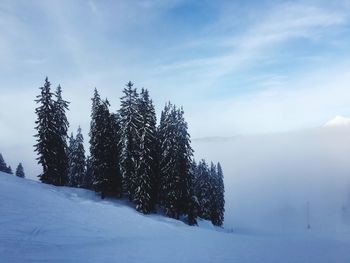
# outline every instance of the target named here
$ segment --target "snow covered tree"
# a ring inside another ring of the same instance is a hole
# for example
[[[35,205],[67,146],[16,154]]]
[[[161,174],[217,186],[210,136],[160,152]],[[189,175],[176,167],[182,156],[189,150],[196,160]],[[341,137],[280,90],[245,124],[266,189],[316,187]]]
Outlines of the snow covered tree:
[[[211,204],[210,219],[214,226],[215,225],[220,225],[219,218],[219,204],[220,200],[219,191],[219,180],[216,165],[215,166],[213,162],[211,162],[209,178],[211,186],[211,194],[210,198],[211,200]]]
[[[161,204],[164,206],[167,216],[178,219],[180,215],[187,214],[188,212],[191,199],[191,173],[190,175],[191,161],[193,151],[190,145],[190,137],[187,131],[187,124],[184,119],[183,115],[184,113],[182,109],[178,109],[170,103],[165,106],[165,107],[161,117],[161,121],[159,129],[159,136],[161,148],[160,170],[161,174],[161,184],[160,188]]]
[[[23,163],[19,163],[16,169],[15,175],[19,177],[24,178],[25,176],[24,170],[22,164]]]
[[[156,138],[156,116],[153,104],[149,97],[148,90],[142,89],[138,103],[138,110],[141,116],[141,124],[139,132],[140,138],[139,158],[136,169],[136,186],[133,200],[136,205],[136,209],[140,212],[145,213],[149,213],[151,210],[153,205],[152,201],[156,199],[151,195],[155,194],[154,187],[155,189],[156,171],[156,158],[155,154]]]
[[[120,145],[120,118],[119,114],[114,114],[112,113],[108,115],[106,125],[107,125],[105,137],[106,141],[105,152],[106,150],[106,168],[108,176],[110,182],[108,192],[111,195],[118,197],[122,197],[122,176],[120,166],[120,156],[121,152]]]
[[[56,154],[56,159],[55,166],[56,175],[53,179],[55,185],[68,185],[68,170],[67,141],[68,137],[67,133],[69,125],[66,115],[66,111],[68,108],[69,102],[64,100],[62,97],[62,89],[60,85],[56,88],[55,95],[56,99],[53,104],[54,117],[55,129],[55,142],[53,150]]]
[[[103,160],[104,150],[104,139],[102,136],[102,129],[104,129],[103,116],[100,115],[103,110],[103,104],[100,98],[100,95],[95,87],[94,94],[92,101],[92,110],[91,115],[90,130],[89,134],[90,138],[90,145],[91,167],[91,173],[93,184],[93,188],[97,191],[101,191],[106,189],[100,189],[101,181],[98,179],[103,178],[104,169],[104,164]],[[101,196],[103,199],[105,193],[101,192]]]
[[[51,84],[46,77],[44,86],[40,87],[41,93],[35,101],[39,104],[35,111],[37,115],[36,127],[37,133],[35,136],[37,139],[37,143],[34,147],[38,155],[38,163],[42,165],[43,171],[39,176],[40,180],[44,183],[59,185],[65,185],[67,182],[67,174],[68,160],[66,152],[67,148],[66,144],[68,123],[65,112],[68,108],[68,102],[62,99],[62,91],[60,86],[58,87],[56,92],[53,94],[50,89]],[[56,97],[56,102],[53,98],[54,95]]]
[[[36,126],[37,134],[34,136],[37,138],[37,142],[34,147],[38,155],[37,159],[39,164],[42,165],[43,171],[38,177],[44,183],[53,184],[57,181],[55,179],[58,175],[56,170],[57,164],[56,166],[57,155],[55,151],[55,147],[57,137],[56,132],[54,105],[53,95],[50,89],[51,84],[46,77],[44,86],[40,87],[41,93],[35,101],[39,106],[34,110],[37,115]]]
[[[86,161],[86,172],[83,178],[82,185],[82,187],[88,189],[93,190],[93,185],[92,168],[92,161],[90,156],[87,156]]]
[[[199,162],[196,170],[196,174],[195,193],[198,199],[199,205],[199,216],[204,219],[210,220],[211,218],[212,193],[212,181],[210,178],[210,171],[208,166],[204,159]]]
[[[137,163],[139,159],[140,140],[140,136],[139,132],[141,124],[142,118],[139,112],[138,103],[138,94],[136,90],[131,87],[133,87],[133,83],[129,81],[123,91],[124,94],[121,98],[121,107],[119,111],[120,116],[121,138],[121,169],[123,181],[123,187],[124,191],[127,195],[131,201],[134,200],[135,191],[137,186]]]
[[[8,166],[7,171],[7,173],[12,175],[13,173],[11,166]]]
[[[225,206],[224,190],[223,173],[222,168],[220,163],[217,164],[216,183],[216,187],[215,191],[216,195],[216,202],[215,207],[216,211],[214,212],[214,216],[212,221],[214,225],[222,226],[224,219],[224,214],[225,210],[224,206]]]
[[[8,172],[8,168],[6,163],[3,158],[2,154],[0,152],[0,171],[3,172],[7,173]]]
[[[79,127],[77,131],[77,135],[75,139],[72,133],[70,140],[68,154],[69,164],[68,173],[69,181],[69,185],[73,187],[82,187],[83,181],[85,175],[86,169],[86,165],[84,145],[83,146],[84,141],[83,136],[81,132],[81,128]]]
[[[224,187],[222,169],[220,163],[216,166],[212,163],[211,164],[210,169],[204,160],[199,162],[199,163],[196,169],[196,173],[195,180],[194,184],[195,194],[198,199],[199,205],[199,216],[204,219],[209,220],[214,224],[212,225],[220,226],[223,224],[224,216],[224,206],[225,202],[224,197]]]
[[[100,97],[96,89],[95,90],[92,108],[90,133],[91,172],[93,180],[93,186],[96,191],[101,193],[101,197],[103,198],[107,195],[112,195],[121,196],[121,178],[119,164],[119,117],[115,114],[110,114],[109,109],[109,101],[101,101]]]
[[[191,197],[188,209],[188,216],[187,220],[189,225],[197,225],[197,219],[199,211],[199,202],[197,197],[195,193],[195,187],[197,171],[197,165],[195,161],[196,160],[192,160],[191,166],[190,168],[191,180],[190,195]]]

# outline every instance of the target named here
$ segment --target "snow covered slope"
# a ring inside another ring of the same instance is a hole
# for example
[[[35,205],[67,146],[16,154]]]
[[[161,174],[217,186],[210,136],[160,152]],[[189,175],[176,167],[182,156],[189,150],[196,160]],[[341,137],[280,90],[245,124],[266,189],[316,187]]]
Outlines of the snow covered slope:
[[[211,227],[209,223],[201,221],[200,227],[190,227],[181,222],[156,215],[143,216],[123,202],[114,200],[101,201],[93,192],[85,190],[51,186],[1,173],[0,174],[0,262],[155,262],[267,262],[271,263],[290,262],[350,262],[350,237],[348,229],[343,228],[337,237],[318,234],[312,230],[303,232],[293,235],[279,235],[248,229],[236,229],[231,233]]]

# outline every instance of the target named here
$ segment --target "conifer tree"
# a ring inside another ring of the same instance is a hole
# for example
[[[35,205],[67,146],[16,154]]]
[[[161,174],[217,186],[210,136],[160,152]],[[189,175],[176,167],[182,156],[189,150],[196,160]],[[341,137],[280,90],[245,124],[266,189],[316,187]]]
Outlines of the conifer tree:
[[[120,197],[122,196],[122,177],[120,167],[120,156],[121,152],[120,145],[120,118],[119,114],[110,113],[109,116],[107,113],[107,120],[106,125],[107,125],[105,137],[106,142],[105,143],[106,169],[108,174],[109,182],[110,180],[109,186],[108,193],[113,196]]]
[[[165,213],[170,217],[179,219],[180,215],[188,213],[191,196],[191,173],[190,175],[191,161],[193,151],[190,145],[190,137],[187,131],[187,124],[183,117],[183,111],[170,104],[166,105],[162,114],[159,131],[161,150],[160,168],[161,176],[161,184],[160,188],[161,194],[161,203],[165,209]]]
[[[109,101],[101,101],[100,97],[96,89],[95,90],[92,108],[92,115],[90,133],[90,143],[91,165],[91,173],[93,180],[93,187],[96,191],[101,193],[101,197],[103,198],[107,195],[121,196],[121,178],[119,164],[119,119],[118,115],[109,113]]]
[[[139,159],[140,137],[139,131],[141,124],[141,118],[138,107],[138,94],[136,90],[131,87],[133,87],[133,83],[129,81],[123,91],[124,95],[121,98],[121,107],[119,111],[120,115],[121,139],[121,169],[123,180],[123,188],[128,197],[130,201],[134,200],[135,191],[137,184],[137,163]]]
[[[211,162],[209,177],[209,179],[211,187],[211,194],[210,198],[211,202],[210,210],[210,219],[214,226],[215,225],[219,225],[219,204],[220,200],[219,189],[219,182],[218,178],[217,169],[213,162]]]
[[[101,110],[100,110],[102,103],[100,96],[96,88],[95,87],[94,94],[92,101],[92,108],[91,115],[90,130],[89,134],[90,138],[90,147],[91,169],[91,174],[93,187],[96,191],[95,182],[103,172],[103,159],[102,161],[103,155],[103,139],[101,136],[101,131],[103,128],[103,119],[101,122],[101,115],[100,117]],[[97,182],[98,184],[101,182]],[[100,196],[103,197],[105,196]]]
[[[82,187],[85,174],[86,165],[85,156],[85,152],[83,142],[84,142],[82,133],[81,132],[81,128],[79,127],[77,131],[77,135],[75,139],[72,133],[70,140],[68,154],[69,164],[68,173],[69,181],[69,185],[73,187]]]
[[[198,199],[195,193],[195,188],[197,172],[197,165],[195,161],[196,160],[192,160],[190,171],[191,177],[191,182],[190,195],[191,197],[188,210],[188,224],[191,225],[197,225],[197,219],[199,211],[199,204]]]
[[[7,173],[8,169],[7,165],[3,158],[2,154],[0,152],[0,171],[3,172]]]
[[[13,173],[11,166],[8,166],[7,169],[7,173],[12,175]]]
[[[199,162],[199,163],[197,167],[196,186],[195,187],[196,195],[198,199],[200,208],[199,209],[199,216],[204,219],[210,220],[211,218],[212,193],[212,182],[210,179],[210,172],[208,166],[205,161],[204,159]]]
[[[54,149],[55,147],[57,137],[56,132],[56,128],[54,120],[55,119],[53,95],[50,89],[51,84],[46,77],[44,86],[40,87],[41,94],[37,96],[35,102],[40,105],[34,110],[37,116],[36,125],[37,134],[34,136],[37,138],[37,142],[34,146],[36,151],[38,155],[37,159],[39,164],[42,166],[42,173],[38,176],[40,180],[44,183],[53,184],[56,182],[55,178],[57,175],[57,164],[56,166],[57,155]]]
[[[92,160],[90,156],[87,156],[86,161],[86,172],[83,178],[82,187],[91,190],[93,190],[93,185],[92,168]]]
[[[141,124],[139,132],[140,138],[139,158],[136,169],[136,187],[133,201],[136,205],[137,210],[143,213],[148,213],[151,211],[155,197],[151,198],[154,193],[156,176],[155,152],[156,138],[156,117],[153,104],[149,97],[148,90],[142,89],[138,103],[138,110],[141,116]]]
[[[223,173],[222,168],[220,163],[218,163],[217,166],[217,179],[216,177],[217,183],[217,192],[216,190],[217,196],[217,207],[216,205],[217,210],[216,214],[217,216],[214,222],[212,223],[215,225],[222,226],[222,225],[224,221],[224,217],[225,207],[224,209],[225,203],[224,192],[225,192],[224,188]]]
[[[38,163],[42,165],[43,171],[39,176],[40,180],[45,183],[57,185],[65,185],[67,182],[67,170],[68,166],[67,149],[66,141],[67,137],[68,122],[65,113],[68,108],[68,102],[62,99],[62,91],[59,85],[54,95],[49,88],[51,85],[46,77],[44,86],[40,87],[41,93],[35,101],[39,104],[35,111],[37,115],[36,127],[37,133],[34,137],[37,137],[37,143],[34,147],[38,155]],[[56,101],[52,99],[56,96]]]
[[[19,177],[24,178],[25,176],[24,170],[22,164],[23,163],[19,163],[16,169],[15,175]]]
[[[55,95],[56,99],[53,105],[55,128],[55,142],[53,150],[56,154],[56,163],[55,161],[56,169],[56,175],[54,178],[54,185],[68,185],[68,170],[67,141],[68,137],[67,133],[69,125],[66,115],[66,111],[68,108],[69,102],[64,100],[62,97],[62,89],[60,85],[56,88]]]
[[[109,115],[108,106],[105,102],[99,100],[99,95],[95,89],[95,96],[93,100],[93,118],[91,122],[90,141],[90,151],[92,159],[92,164],[93,186],[96,191],[101,193],[101,197],[103,198],[107,195],[108,183],[108,177],[107,172],[105,151],[106,141],[105,137],[108,120]]]

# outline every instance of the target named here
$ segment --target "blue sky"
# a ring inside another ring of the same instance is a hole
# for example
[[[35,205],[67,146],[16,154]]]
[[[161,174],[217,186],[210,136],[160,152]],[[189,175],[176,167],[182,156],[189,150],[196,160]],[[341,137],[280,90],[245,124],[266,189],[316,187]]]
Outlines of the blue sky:
[[[69,0],[53,1],[42,0],[24,1],[2,0],[0,4],[0,81],[1,97],[0,126],[2,130],[0,146],[33,145],[34,98],[47,75],[55,88],[59,83],[63,86],[64,97],[71,101],[69,116],[72,130],[76,130],[79,124],[86,133],[89,127],[90,100],[94,86],[98,88],[102,96],[109,98],[113,109],[118,109],[122,88],[127,81],[132,80],[138,88],[145,87],[149,89],[159,112],[166,101],[170,100],[177,105],[183,105],[192,137],[219,136],[229,136],[237,134],[286,131],[320,126],[335,115],[350,115],[350,1],[215,1],[153,0],[139,1],[134,0],[97,1]]]

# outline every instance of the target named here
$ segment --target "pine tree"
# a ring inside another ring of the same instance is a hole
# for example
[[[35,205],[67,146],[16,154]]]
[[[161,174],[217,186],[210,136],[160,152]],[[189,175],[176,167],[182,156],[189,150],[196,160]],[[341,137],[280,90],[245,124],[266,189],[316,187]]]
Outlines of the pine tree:
[[[13,173],[11,166],[8,166],[7,169],[7,173],[12,175]]]
[[[8,169],[7,165],[4,160],[2,155],[0,152],[0,171],[3,172],[7,173]]]
[[[23,163],[19,163],[16,169],[15,175],[19,177],[24,178],[25,176],[24,170],[22,164]]]
[[[111,195],[118,197],[122,197],[122,177],[120,167],[120,152],[121,154],[120,145],[120,118],[119,114],[114,114],[112,113],[107,116],[108,117],[107,126],[105,137],[106,140],[105,145],[106,155],[105,153],[106,159],[106,165],[108,176],[110,182],[108,192]]]
[[[66,115],[66,111],[68,108],[69,102],[64,100],[62,97],[62,89],[60,85],[56,88],[55,95],[56,99],[53,105],[55,128],[55,140],[54,149],[53,149],[56,153],[56,163],[55,161],[56,169],[56,175],[54,178],[54,185],[68,185],[68,170],[67,141],[68,137],[67,133],[69,125]]]
[[[119,164],[119,120],[119,116],[116,114],[111,114],[109,111],[109,101],[101,101],[100,97],[96,89],[95,90],[92,108],[92,116],[90,132],[90,143],[91,165],[91,173],[93,180],[93,187],[96,191],[101,193],[101,197],[103,198],[107,195],[121,196],[121,178]]]
[[[54,121],[55,118],[54,113],[54,102],[52,98],[53,95],[50,89],[51,84],[46,77],[44,86],[40,87],[41,94],[37,96],[35,102],[40,105],[36,108],[35,112],[37,116],[36,125],[37,134],[35,136],[37,139],[37,143],[34,147],[38,155],[37,159],[39,164],[42,165],[43,171],[38,177],[43,183],[52,184],[56,182],[55,178],[57,175],[56,166],[57,154],[55,150],[56,139],[57,139],[55,122]]]
[[[131,201],[134,200],[135,191],[137,186],[137,163],[139,159],[140,137],[139,131],[140,129],[142,119],[139,112],[138,105],[138,95],[136,89],[132,89],[134,83],[128,82],[125,87],[123,91],[124,95],[121,99],[121,107],[119,111],[120,115],[121,137],[121,169],[123,180],[123,187],[124,191],[127,195]]]
[[[201,160],[196,168],[194,184],[195,194],[198,199],[199,205],[199,216],[204,219],[209,220],[214,224],[212,225],[220,226],[223,224],[224,216],[224,191],[223,176],[221,167],[220,163],[216,166],[211,162],[210,169],[204,160]]]
[[[210,219],[214,226],[215,225],[220,225],[219,218],[219,204],[220,200],[219,189],[219,183],[217,169],[213,162],[211,162],[209,178],[210,183],[211,187],[211,194],[210,199],[211,204]]]
[[[72,131],[70,138],[69,136],[69,142],[67,150],[68,162],[68,185],[71,186],[76,187],[73,182],[72,177],[73,177],[73,173],[72,169],[75,165],[74,161],[75,161],[73,157],[74,153],[74,150],[76,146],[76,142]]]
[[[98,180],[103,173],[103,159],[102,161],[103,155],[103,139],[101,136],[101,131],[103,128],[103,124],[101,120],[101,115],[100,117],[101,110],[100,110],[102,103],[100,96],[96,88],[95,87],[94,94],[92,101],[92,108],[91,115],[90,130],[89,134],[90,138],[90,147],[91,169],[91,173],[93,188],[96,190],[100,190],[96,187],[95,182],[100,183]],[[104,197],[102,194],[102,192],[100,197]]]
[[[199,163],[196,170],[197,170],[196,180],[195,187],[195,192],[198,199],[199,205],[199,216],[204,219],[210,220],[211,219],[212,191],[213,191],[212,186],[212,182],[210,179],[210,172],[209,168],[204,159],[199,162]]]
[[[69,181],[69,185],[73,187],[82,187],[85,174],[86,165],[85,156],[85,152],[83,143],[84,141],[83,136],[81,132],[81,128],[79,127],[78,129],[76,138],[74,138],[73,134],[71,135],[70,140],[68,154],[69,164],[68,173]]]
[[[40,104],[35,111],[37,115],[36,127],[37,133],[34,137],[37,137],[37,143],[34,147],[38,155],[38,163],[42,165],[43,171],[39,176],[40,180],[45,183],[57,185],[65,185],[67,182],[67,174],[68,160],[66,152],[67,148],[66,142],[67,136],[68,123],[65,112],[68,108],[68,102],[63,100],[61,95],[62,91],[60,85],[55,93],[56,94],[51,93],[50,87],[51,85],[46,77],[44,86],[39,88],[41,90],[41,94],[37,96],[36,103]],[[56,96],[56,101],[51,97]]]
[[[216,179],[217,183],[217,191],[216,189],[217,197],[217,210],[216,214],[217,216],[214,222],[212,223],[215,225],[222,226],[222,225],[224,221],[224,214],[225,210],[224,206],[225,206],[224,192],[225,192],[224,188],[223,173],[222,168],[220,163],[218,163],[217,166],[217,175]]]
[[[142,89],[138,103],[138,110],[141,116],[141,126],[139,131],[140,137],[139,159],[137,164],[136,173],[136,187],[133,201],[136,205],[137,210],[143,213],[148,213],[151,211],[155,197],[151,197],[154,193],[156,176],[155,150],[156,138],[156,117],[153,104],[149,97],[148,90]]]
[[[197,165],[195,161],[196,160],[192,160],[190,171],[191,177],[191,182],[190,195],[191,197],[188,210],[188,224],[191,225],[197,225],[197,219],[199,211],[199,202],[197,197],[195,193],[195,187],[197,172]]]
[[[82,187],[91,190],[93,190],[93,185],[92,168],[92,161],[90,156],[87,156],[86,161],[86,172],[83,178]]]
[[[180,207],[180,211],[188,216],[191,203],[192,193],[192,177],[191,170],[192,162],[193,150],[191,146],[190,136],[188,132],[188,125],[184,118],[184,112],[182,108],[177,110],[177,139],[176,139],[178,147],[178,154],[177,158],[182,181],[182,190],[180,202],[181,202]]]
[[[187,124],[183,117],[184,113],[182,109],[178,109],[169,103],[165,107],[161,117],[161,121],[159,129],[159,134],[161,149],[160,169],[161,175],[161,184],[160,188],[161,194],[161,203],[165,209],[165,213],[170,217],[178,219],[182,214],[188,214],[191,197],[191,173],[190,175],[191,161],[193,151],[190,145],[190,137],[187,131]]]
[[[94,118],[92,121],[94,128],[94,132],[91,127],[91,141],[94,142],[90,144],[90,151],[92,159],[92,164],[93,186],[96,191],[101,193],[101,197],[103,198],[107,195],[108,187],[108,177],[107,172],[105,151],[106,141],[105,135],[106,133],[106,123],[108,123],[108,117],[109,115],[108,106],[104,101],[99,101],[95,106],[95,110],[93,107],[93,111]],[[95,98],[96,102],[97,100],[95,97],[93,103]],[[92,106],[94,107],[94,102]]]

